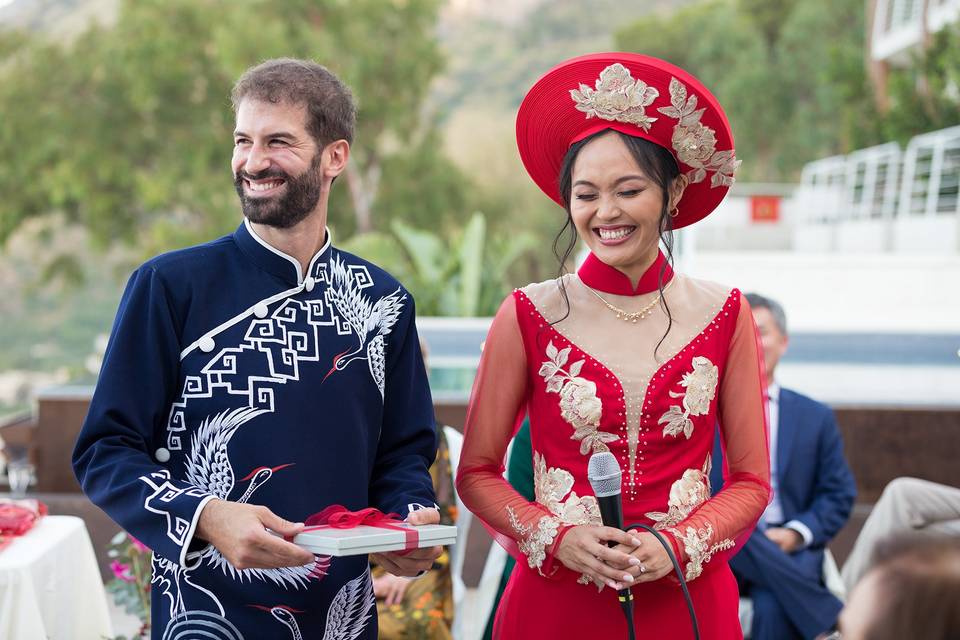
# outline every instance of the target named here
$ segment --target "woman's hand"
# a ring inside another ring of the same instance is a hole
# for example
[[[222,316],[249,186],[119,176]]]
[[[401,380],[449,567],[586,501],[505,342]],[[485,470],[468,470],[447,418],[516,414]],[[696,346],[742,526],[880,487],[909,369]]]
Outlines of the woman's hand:
[[[564,536],[555,552],[555,556],[569,569],[579,574],[583,574],[597,582],[618,590],[634,583],[635,579],[634,575],[640,575],[639,568],[640,560],[629,555],[629,551],[642,546],[642,542],[638,536],[611,527],[584,525],[579,525],[571,528]],[[606,542],[615,542],[618,546],[614,548],[608,546]],[[632,567],[634,571],[626,571],[622,567]]]
[[[673,566],[667,551],[656,537],[647,531],[639,532],[634,531],[630,534],[639,540],[639,545],[620,545],[612,550],[628,557],[635,562],[613,564],[612,567],[622,573],[629,574],[633,579],[632,583],[651,582],[661,578],[673,571]]]

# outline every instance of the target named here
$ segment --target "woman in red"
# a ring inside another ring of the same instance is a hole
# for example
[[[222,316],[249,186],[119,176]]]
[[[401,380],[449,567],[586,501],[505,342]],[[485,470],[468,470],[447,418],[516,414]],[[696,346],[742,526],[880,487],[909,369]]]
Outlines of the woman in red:
[[[526,169],[541,189],[567,210],[567,221],[591,253],[577,273],[518,289],[502,303],[490,330],[471,399],[457,485],[464,502],[519,560],[497,613],[494,638],[628,638],[615,590],[629,585],[634,593],[636,638],[683,639],[694,637],[686,605],[666,551],[650,532],[624,532],[602,526],[597,503],[587,479],[587,462],[593,452],[612,451],[622,471],[624,522],[651,525],[665,537],[684,571],[703,639],[740,639],[737,586],[726,561],[754,525],[769,499],[769,469],[764,419],[762,366],[750,308],[738,290],[674,273],[659,245],[672,248],[671,231],[703,219],[723,200],[738,166],[729,125],[716,99],[693,76],[666,62],[632,53],[608,53],[574,58],[549,71],[527,94],[517,116],[518,147]],[[501,476],[507,444],[525,414],[530,415],[536,502],[528,502],[512,489]],[[726,483],[712,498],[708,480],[716,428],[725,449]]]

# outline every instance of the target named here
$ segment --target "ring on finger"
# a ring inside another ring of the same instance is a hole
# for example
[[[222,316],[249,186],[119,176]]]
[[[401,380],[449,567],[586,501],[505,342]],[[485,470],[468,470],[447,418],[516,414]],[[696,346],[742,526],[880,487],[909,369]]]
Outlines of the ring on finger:
[[[645,565],[642,562],[639,566],[639,569],[641,573],[645,573],[646,569]]]

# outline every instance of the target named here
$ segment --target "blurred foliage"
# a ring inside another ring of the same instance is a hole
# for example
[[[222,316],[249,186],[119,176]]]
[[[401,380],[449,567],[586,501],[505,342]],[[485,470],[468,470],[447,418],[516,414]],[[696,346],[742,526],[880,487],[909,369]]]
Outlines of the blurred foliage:
[[[369,259],[386,268],[406,285],[416,299],[418,315],[431,316],[490,316],[495,313],[510,285],[508,275],[519,259],[538,245],[536,237],[528,232],[492,235],[484,214],[474,213],[457,232],[446,238],[435,232],[415,227],[397,218],[391,223],[391,233],[376,232],[356,235],[339,245],[344,249]]]
[[[932,35],[930,44],[925,51],[913,54],[913,63],[908,68],[892,70],[888,80],[888,92],[891,107],[879,122],[879,136],[905,144],[909,138],[917,134],[960,124],[960,24],[955,23]]]
[[[110,567],[114,577],[106,584],[105,589],[117,607],[123,609],[126,613],[137,617],[140,622],[140,627],[132,637],[118,636],[109,640],[145,640],[151,636],[151,585],[152,571],[151,567],[152,551],[135,538],[124,531],[120,531],[109,542],[107,554],[111,560]]]
[[[421,106],[429,83],[442,66],[442,57],[432,32],[440,0],[289,0],[280,4],[261,0],[130,0],[123,2],[115,25],[92,28],[69,43],[49,42],[40,37],[11,32],[0,35],[0,54],[7,53],[0,71],[0,147],[11,160],[0,164],[0,185],[8,195],[0,204],[0,243],[26,218],[58,212],[88,228],[102,245],[121,238],[154,250],[217,236],[236,225],[239,215],[229,169],[233,117],[228,98],[233,81],[248,67],[271,56],[309,57],[324,62],[354,89],[359,105],[359,127],[351,166],[371,212],[377,210],[376,179],[385,160],[397,165],[410,154],[436,153],[436,147],[410,145],[420,129]],[[359,210],[341,186],[330,222],[349,233],[360,224],[375,225],[376,218],[358,223]],[[444,172],[444,164],[418,159],[426,170]],[[393,198],[391,207],[424,207],[421,201],[402,203]],[[418,177],[427,186],[434,177],[428,173]]]
[[[737,178],[742,181],[783,181],[795,179],[804,163],[820,157],[854,150],[859,142],[850,135],[850,124],[872,116],[871,93],[864,66],[864,6],[862,0],[778,0],[770,3],[759,0],[708,0],[685,8],[671,15],[638,21],[616,32],[617,47],[665,58],[697,76],[712,90],[729,115],[736,142],[737,156],[745,162]]]

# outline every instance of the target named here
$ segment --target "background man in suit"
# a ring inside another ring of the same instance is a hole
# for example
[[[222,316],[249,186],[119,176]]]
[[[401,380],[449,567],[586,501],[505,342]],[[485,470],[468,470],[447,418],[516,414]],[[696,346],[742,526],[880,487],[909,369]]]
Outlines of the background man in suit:
[[[843,446],[833,413],[827,406],[795,392],[780,387],[775,378],[776,366],[789,345],[785,313],[777,302],[756,294],[747,294],[762,341],[767,376],[770,431],[771,478],[773,498],[751,537],[730,563],[741,587],[741,594],[752,598],[754,607],[752,638],[758,640],[812,639],[835,626],[842,604],[823,584],[821,572],[825,547],[847,521],[855,498],[855,484],[843,452]],[[712,485],[717,491],[722,484],[719,439],[714,454]]]

